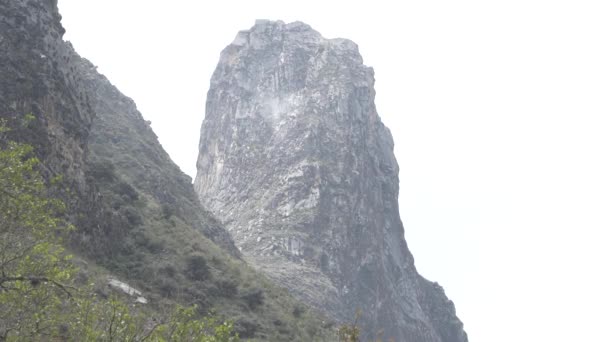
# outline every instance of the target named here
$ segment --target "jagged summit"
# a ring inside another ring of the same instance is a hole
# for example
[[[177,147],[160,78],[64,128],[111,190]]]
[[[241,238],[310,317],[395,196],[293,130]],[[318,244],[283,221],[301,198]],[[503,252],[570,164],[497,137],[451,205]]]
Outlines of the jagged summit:
[[[280,39],[284,37],[286,33],[293,33],[297,32],[307,36],[315,40],[326,40],[319,32],[315,30],[309,25],[300,21],[291,22],[286,24],[280,20],[276,21],[264,19],[257,19],[253,27],[248,30],[243,30],[238,33],[231,45],[243,46],[249,42],[249,39],[252,35],[256,38],[264,40],[269,37],[272,40]],[[353,41],[348,40],[355,47],[357,46]],[[337,38],[336,41],[341,40],[345,40],[347,39]]]
[[[240,31],[231,44],[223,50],[220,59],[220,64],[235,65],[240,57],[247,51],[267,51],[279,51],[283,48],[287,49],[277,55],[265,57],[269,63],[274,62],[282,65],[291,64],[298,61],[285,61],[286,56],[296,57],[295,50],[307,51],[323,55],[324,51],[334,51],[346,56],[355,64],[363,64],[363,59],[359,52],[358,45],[350,40],[342,38],[327,39],[307,24],[298,21],[286,24],[282,21],[257,20],[254,26],[248,30]],[[366,67],[371,72],[373,76],[373,68]],[[212,82],[218,78],[214,76]],[[241,67],[247,68],[246,64]]]
[[[340,320],[352,320],[358,308],[363,310],[362,323],[366,338],[370,339],[379,334],[399,341],[432,342],[464,342],[467,337],[451,303],[438,285],[427,281],[417,273],[412,256],[407,247],[398,210],[398,166],[393,153],[393,141],[389,130],[382,123],[374,105],[374,74],[372,68],[365,66],[356,44],[346,39],[326,39],[308,25],[299,22],[287,24],[280,21],[259,21],[249,30],[240,32],[235,39],[222,53],[207,97],[206,114],[201,131],[195,188],[202,203],[224,222],[246,259],[255,267],[305,301]]]

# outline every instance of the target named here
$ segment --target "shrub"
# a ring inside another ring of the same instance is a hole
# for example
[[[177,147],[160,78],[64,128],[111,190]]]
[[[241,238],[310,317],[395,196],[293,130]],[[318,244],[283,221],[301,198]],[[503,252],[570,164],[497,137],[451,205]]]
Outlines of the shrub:
[[[88,170],[88,175],[96,181],[109,182],[114,182],[117,178],[114,165],[110,161],[101,162],[91,163],[91,164]]]
[[[339,327],[338,333],[338,337],[340,342],[360,342],[360,329],[358,325],[359,318],[361,317],[362,311],[358,310],[356,314],[355,321],[351,324],[345,324]]]
[[[172,278],[174,278],[175,277],[177,273],[177,269],[172,265],[167,265],[163,267],[162,266],[161,271],[162,273]]]
[[[178,285],[171,279],[163,279],[160,284],[159,287],[160,292],[162,296],[169,298],[175,297],[177,295],[178,291]]]
[[[114,186],[116,193],[126,198],[128,202],[131,202],[136,200],[140,197],[139,196],[138,192],[129,184],[123,181],[122,181],[118,183]]]
[[[125,206],[120,209],[120,213],[126,218],[129,224],[129,228],[143,224],[143,219],[139,212],[133,207],[131,206]]]
[[[162,204],[161,209],[162,213],[162,217],[165,219],[168,219],[175,215],[176,211],[175,207],[173,205],[167,204]]]
[[[223,280],[219,282],[218,287],[220,291],[220,295],[227,298],[231,298],[237,295],[238,291],[237,283],[235,281],[229,280]]]
[[[187,258],[186,263],[186,274],[191,280],[202,281],[210,277],[210,273],[209,268],[206,261],[204,257],[200,255],[194,255]]]
[[[293,310],[292,313],[294,317],[299,318],[303,315],[302,314],[306,312],[306,310],[303,306],[299,305],[296,305]]]
[[[263,290],[259,289],[254,289],[246,292],[241,296],[242,300],[243,298],[251,310],[253,310],[264,303],[264,297]]]

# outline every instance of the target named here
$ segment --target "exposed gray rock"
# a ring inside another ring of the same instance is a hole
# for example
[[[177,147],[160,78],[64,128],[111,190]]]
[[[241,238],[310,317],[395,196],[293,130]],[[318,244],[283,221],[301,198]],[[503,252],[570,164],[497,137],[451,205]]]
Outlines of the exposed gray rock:
[[[195,187],[202,203],[226,224],[237,245],[250,263],[306,302],[343,321],[352,321],[358,308],[364,312],[361,319],[365,338],[370,339],[380,333],[386,339],[421,342],[460,342],[468,340],[462,324],[456,316],[454,307],[437,284],[428,282],[418,274],[404,238],[404,233],[398,210],[398,166],[393,153],[393,141],[389,130],[382,124],[374,105],[374,74],[372,69],[364,65],[356,44],[346,39],[326,39],[304,23],[258,21],[250,30],[239,32],[232,44],[225,48],[211,82],[202,129]]]
[[[134,297],[134,302],[141,304],[147,304],[148,300],[142,296],[142,292],[132,287],[128,284],[113,278],[108,278],[108,286],[113,289],[118,290],[129,296]]]

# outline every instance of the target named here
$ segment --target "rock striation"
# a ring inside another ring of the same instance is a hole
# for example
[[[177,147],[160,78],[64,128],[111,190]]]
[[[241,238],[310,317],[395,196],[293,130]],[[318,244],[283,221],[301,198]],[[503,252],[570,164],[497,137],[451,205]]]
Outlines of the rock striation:
[[[393,153],[393,141],[390,131],[382,123],[374,105],[374,71],[364,64],[356,44],[347,39],[326,39],[306,24],[300,22],[288,23],[260,20],[249,30],[239,32],[233,42],[222,51],[219,63],[212,77],[206,104],[206,115],[202,125],[195,188],[203,205],[215,214],[226,226],[247,261],[302,300],[342,321],[353,321],[358,309],[362,310],[361,323],[366,340],[380,335],[385,339],[420,342],[467,342],[467,336],[451,302],[438,284],[430,282],[419,275],[406,243],[398,209],[398,166]]]

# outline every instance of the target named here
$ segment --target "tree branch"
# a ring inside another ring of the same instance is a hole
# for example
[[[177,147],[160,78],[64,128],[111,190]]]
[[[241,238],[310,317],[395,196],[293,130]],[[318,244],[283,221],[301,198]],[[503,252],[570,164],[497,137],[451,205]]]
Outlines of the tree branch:
[[[156,328],[163,324],[164,323],[156,323],[152,328],[148,333],[148,334],[141,339],[140,342],[142,342],[146,340],[150,337],[151,337],[152,333],[154,332]]]
[[[35,286],[43,282],[51,283],[60,289],[64,292],[71,298],[72,294],[68,289],[76,290],[76,288],[66,285],[45,277],[29,277],[25,276],[15,277],[8,277],[2,276],[4,277],[0,277],[0,288],[6,289],[3,283],[20,281],[25,282],[30,282],[31,286]]]

